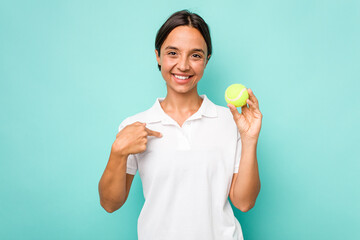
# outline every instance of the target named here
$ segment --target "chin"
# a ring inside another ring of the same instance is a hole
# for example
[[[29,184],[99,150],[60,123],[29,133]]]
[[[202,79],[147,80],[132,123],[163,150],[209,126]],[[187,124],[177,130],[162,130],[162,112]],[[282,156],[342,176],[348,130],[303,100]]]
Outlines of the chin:
[[[181,94],[185,94],[192,91],[195,87],[196,89],[196,85],[194,86],[168,86],[168,90],[170,90],[177,93]]]

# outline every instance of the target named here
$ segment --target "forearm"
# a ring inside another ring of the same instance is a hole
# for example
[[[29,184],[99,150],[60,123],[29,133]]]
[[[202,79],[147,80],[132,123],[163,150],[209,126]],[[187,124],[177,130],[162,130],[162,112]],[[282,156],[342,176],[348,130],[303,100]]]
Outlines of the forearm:
[[[109,159],[108,163],[101,178],[99,182],[99,186],[100,203],[107,212],[112,212],[118,209],[122,206],[126,199],[126,172],[127,156],[123,156],[115,155],[111,153]]]
[[[234,196],[238,205],[241,206],[245,206],[244,209],[250,209],[254,206],[255,202],[260,190],[260,181],[258,167],[257,158],[256,154],[257,142],[242,142],[242,148],[240,164],[236,181],[235,183]]]

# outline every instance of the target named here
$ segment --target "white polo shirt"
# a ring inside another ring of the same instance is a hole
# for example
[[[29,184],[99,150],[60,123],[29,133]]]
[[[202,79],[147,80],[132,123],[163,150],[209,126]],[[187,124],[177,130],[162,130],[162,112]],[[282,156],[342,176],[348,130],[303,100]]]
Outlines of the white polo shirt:
[[[137,121],[147,123],[146,127],[152,130],[162,132],[163,138],[148,136],[147,148],[144,152],[129,155],[127,162],[127,173],[135,175],[138,169],[142,183],[145,201],[138,220],[138,240],[242,240],[243,236],[241,227],[233,212],[228,199],[233,173],[237,173],[240,161],[241,151],[240,135],[232,115],[229,109],[212,103],[205,95],[200,95],[203,101],[199,110],[186,120],[181,128],[177,122],[164,112],[160,103],[165,98],[157,98],[154,104],[150,109],[127,118],[120,124],[119,131],[127,125]]]

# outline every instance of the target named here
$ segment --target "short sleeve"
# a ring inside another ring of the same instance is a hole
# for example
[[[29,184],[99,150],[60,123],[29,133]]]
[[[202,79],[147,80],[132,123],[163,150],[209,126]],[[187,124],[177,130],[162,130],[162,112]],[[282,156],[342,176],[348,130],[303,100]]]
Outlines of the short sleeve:
[[[240,134],[241,133],[237,132],[237,140],[236,147],[235,160],[234,173],[238,173],[239,165],[240,165],[241,151],[241,146],[242,148]]]
[[[137,175],[136,174],[138,167],[137,161],[136,154],[130,154],[128,157],[127,162],[127,166],[126,173],[133,175]],[[126,119],[121,123],[120,124],[118,128],[118,132],[120,132],[127,124],[125,123],[127,119]]]

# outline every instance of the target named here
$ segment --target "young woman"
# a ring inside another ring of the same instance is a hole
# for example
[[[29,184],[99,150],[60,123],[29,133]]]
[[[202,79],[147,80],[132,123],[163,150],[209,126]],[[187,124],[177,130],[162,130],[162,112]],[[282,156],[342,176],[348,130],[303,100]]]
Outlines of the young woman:
[[[173,14],[158,31],[155,43],[155,52],[158,65],[167,87],[167,94],[165,98],[158,98],[150,109],[127,118],[120,124],[118,133],[112,147],[108,163],[99,183],[100,204],[107,212],[114,212],[124,204],[128,196],[134,175],[138,170],[143,186],[145,202],[138,220],[138,239],[169,240],[238,240],[243,239],[241,227],[234,215],[228,197],[234,206],[244,212],[253,207],[260,190],[260,182],[256,154],[256,150],[262,118],[258,102],[251,89],[248,90],[250,97],[240,114],[234,105],[228,104],[228,108],[216,105],[209,100],[206,95],[198,95],[197,84],[201,79],[212,52],[212,48],[209,29],[204,20],[196,14],[183,10]]]

